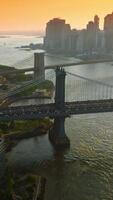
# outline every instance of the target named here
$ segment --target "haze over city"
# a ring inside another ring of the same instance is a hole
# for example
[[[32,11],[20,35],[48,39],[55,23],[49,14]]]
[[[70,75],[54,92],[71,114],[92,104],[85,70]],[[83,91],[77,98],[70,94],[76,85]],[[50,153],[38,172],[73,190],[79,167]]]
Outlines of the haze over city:
[[[51,18],[56,17],[62,18],[66,19],[67,23],[71,24],[71,27],[74,28],[80,29],[85,28],[86,25],[88,21],[92,19],[95,14],[98,14],[101,20],[100,23],[101,30],[103,27],[103,23],[105,15],[112,12],[113,5],[113,1],[111,0],[94,0],[96,1],[88,0],[64,0],[60,1],[60,0],[55,1],[51,0],[19,0],[0,0],[1,11],[0,14],[0,32],[20,32],[24,31],[26,32],[39,31],[43,32],[45,29],[46,22],[50,20]]]

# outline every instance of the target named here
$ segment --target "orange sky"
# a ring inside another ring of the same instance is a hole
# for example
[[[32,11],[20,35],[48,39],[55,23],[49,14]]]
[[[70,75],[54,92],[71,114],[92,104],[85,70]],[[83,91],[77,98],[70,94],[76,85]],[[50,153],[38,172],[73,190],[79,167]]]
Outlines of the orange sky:
[[[66,19],[67,23],[70,23],[72,27],[79,28],[84,28],[87,22],[92,19],[95,14],[99,15],[101,19],[101,26],[102,28],[103,20],[104,16],[108,13],[111,13],[113,10],[113,0],[0,0],[0,31],[13,31],[15,30],[20,31],[24,30],[28,31],[37,30],[41,30],[45,28],[45,25],[48,20],[54,17],[58,17]]]

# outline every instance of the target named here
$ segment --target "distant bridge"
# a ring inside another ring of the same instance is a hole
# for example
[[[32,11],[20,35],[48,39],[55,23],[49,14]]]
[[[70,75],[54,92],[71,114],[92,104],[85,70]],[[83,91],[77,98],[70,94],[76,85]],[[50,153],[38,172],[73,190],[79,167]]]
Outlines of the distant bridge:
[[[113,61],[113,59],[104,59],[100,60],[102,59],[98,60],[84,61],[77,62],[65,63],[64,63],[53,65],[48,65],[44,66],[45,71],[46,70],[51,69],[55,69],[59,66],[64,68],[65,67],[75,66],[84,65],[91,64],[108,63],[112,63]],[[0,75],[10,74],[21,73],[19,74],[29,72],[34,72],[35,70],[35,68],[33,67],[29,67],[31,68],[17,69],[12,69],[11,71],[9,70],[4,70],[0,71]],[[12,67],[16,67],[16,63],[15,65]],[[19,64],[18,62],[17,64]]]

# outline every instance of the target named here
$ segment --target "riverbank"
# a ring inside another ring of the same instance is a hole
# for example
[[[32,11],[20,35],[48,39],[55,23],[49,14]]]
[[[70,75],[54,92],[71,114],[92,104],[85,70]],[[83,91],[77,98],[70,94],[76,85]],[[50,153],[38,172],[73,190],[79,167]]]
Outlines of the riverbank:
[[[0,136],[3,138],[7,145],[7,151],[10,151],[14,145],[15,146],[20,140],[27,139],[33,137],[40,136],[45,134],[49,131],[53,124],[51,120],[49,119],[43,119],[39,120],[25,121],[5,122],[0,122]]]
[[[29,87],[25,88],[24,91],[20,92],[17,94],[12,96],[12,97],[3,99],[5,98],[3,97],[8,95],[6,94],[10,91],[12,91],[22,86],[22,84],[26,83],[33,80],[33,76],[32,74],[28,74],[22,73],[23,74],[18,73],[18,70],[16,69],[17,72],[13,73],[6,73],[0,78],[4,80],[1,82],[0,83],[2,84],[0,88],[1,97],[0,100],[0,107],[3,108],[7,107],[9,105],[14,102],[25,99],[31,99],[35,98],[36,99],[41,98],[48,99],[52,98],[54,90],[54,86],[53,82],[49,81],[50,80],[45,80],[45,81],[37,85],[35,84],[29,84]],[[1,65],[1,72],[2,70],[7,71],[11,71],[15,69],[15,68],[10,67],[3,65]]]
[[[16,68],[5,65],[0,64],[0,70],[11,70],[9,71],[13,70],[16,70]]]

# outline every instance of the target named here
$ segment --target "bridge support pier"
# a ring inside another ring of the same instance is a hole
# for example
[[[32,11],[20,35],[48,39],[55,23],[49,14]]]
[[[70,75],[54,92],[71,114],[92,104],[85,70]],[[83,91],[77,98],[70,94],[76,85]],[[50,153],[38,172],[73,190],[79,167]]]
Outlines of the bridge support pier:
[[[52,143],[56,146],[64,146],[62,147],[66,146],[66,147],[70,145],[70,141],[66,135],[65,130],[65,117],[59,117],[61,118],[56,118],[54,119],[54,123],[53,127],[50,131],[49,134],[49,138]]]
[[[70,142],[68,138],[65,133],[65,118],[67,117],[65,113],[65,78],[66,74],[64,70],[65,69],[63,69],[59,67],[56,70],[56,82],[55,99],[55,104],[56,110],[60,112],[61,114],[62,115],[54,118],[54,123],[53,127],[50,131],[49,136],[51,142],[56,146],[69,146],[70,144]]]

